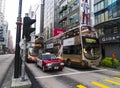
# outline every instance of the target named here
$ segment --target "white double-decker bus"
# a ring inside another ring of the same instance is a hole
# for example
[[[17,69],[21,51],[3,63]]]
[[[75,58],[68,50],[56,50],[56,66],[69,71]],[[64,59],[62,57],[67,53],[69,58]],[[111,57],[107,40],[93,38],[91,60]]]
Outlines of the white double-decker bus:
[[[53,45],[52,51],[56,51],[54,52],[52,53],[55,53],[57,52],[57,56],[66,64],[64,65],[71,66],[78,66],[85,67],[98,66],[100,62],[101,58],[101,52],[99,43],[98,38],[97,38],[95,33],[90,26],[86,25],[82,25],[82,26],[77,27],[73,29],[68,30],[70,31],[65,32],[59,36],[57,37],[55,37],[51,40],[55,40],[54,41],[54,42],[52,41]]]

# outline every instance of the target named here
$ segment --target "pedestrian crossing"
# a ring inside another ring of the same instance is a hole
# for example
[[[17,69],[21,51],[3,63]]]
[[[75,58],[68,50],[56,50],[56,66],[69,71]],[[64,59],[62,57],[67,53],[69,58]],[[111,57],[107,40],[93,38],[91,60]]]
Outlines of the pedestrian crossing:
[[[111,78],[104,78],[102,81],[102,83],[97,81],[91,81],[91,83],[90,84],[96,87],[94,87],[94,88],[98,87],[96,88],[113,88],[112,86],[116,86],[114,88],[119,88],[120,88],[120,77],[113,77]],[[78,88],[90,88],[86,86],[81,84],[79,84],[75,87]],[[108,84],[109,84],[109,85],[108,86]]]

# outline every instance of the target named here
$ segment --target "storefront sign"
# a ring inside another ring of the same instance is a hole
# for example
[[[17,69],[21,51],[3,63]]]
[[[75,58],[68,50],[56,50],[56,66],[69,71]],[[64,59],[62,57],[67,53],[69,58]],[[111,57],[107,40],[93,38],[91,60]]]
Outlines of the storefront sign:
[[[51,44],[47,44],[46,48],[49,49],[49,48],[53,48],[53,43],[49,43]]]
[[[110,35],[107,35],[99,38],[100,43],[119,43],[120,41],[120,35],[118,34],[114,34]]]

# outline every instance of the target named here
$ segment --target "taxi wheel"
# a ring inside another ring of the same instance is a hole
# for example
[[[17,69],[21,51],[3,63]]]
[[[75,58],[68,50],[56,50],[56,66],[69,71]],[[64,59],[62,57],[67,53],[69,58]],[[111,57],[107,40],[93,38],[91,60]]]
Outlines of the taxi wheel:
[[[45,67],[43,65],[42,69],[45,73]]]
[[[38,62],[36,62],[37,67],[39,67]]]

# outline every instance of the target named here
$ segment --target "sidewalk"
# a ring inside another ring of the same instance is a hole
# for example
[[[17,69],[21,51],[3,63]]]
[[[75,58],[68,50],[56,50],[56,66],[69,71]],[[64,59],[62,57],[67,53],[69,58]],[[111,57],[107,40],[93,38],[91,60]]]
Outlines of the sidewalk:
[[[119,71],[120,73],[120,66],[117,68],[112,68],[103,66],[99,66],[99,68],[105,69],[109,69],[115,71]]]
[[[22,81],[21,78],[14,79],[13,77],[12,82],[11,88],[31,88],[31,83],[27,75],[25,75],[25,81]]]

